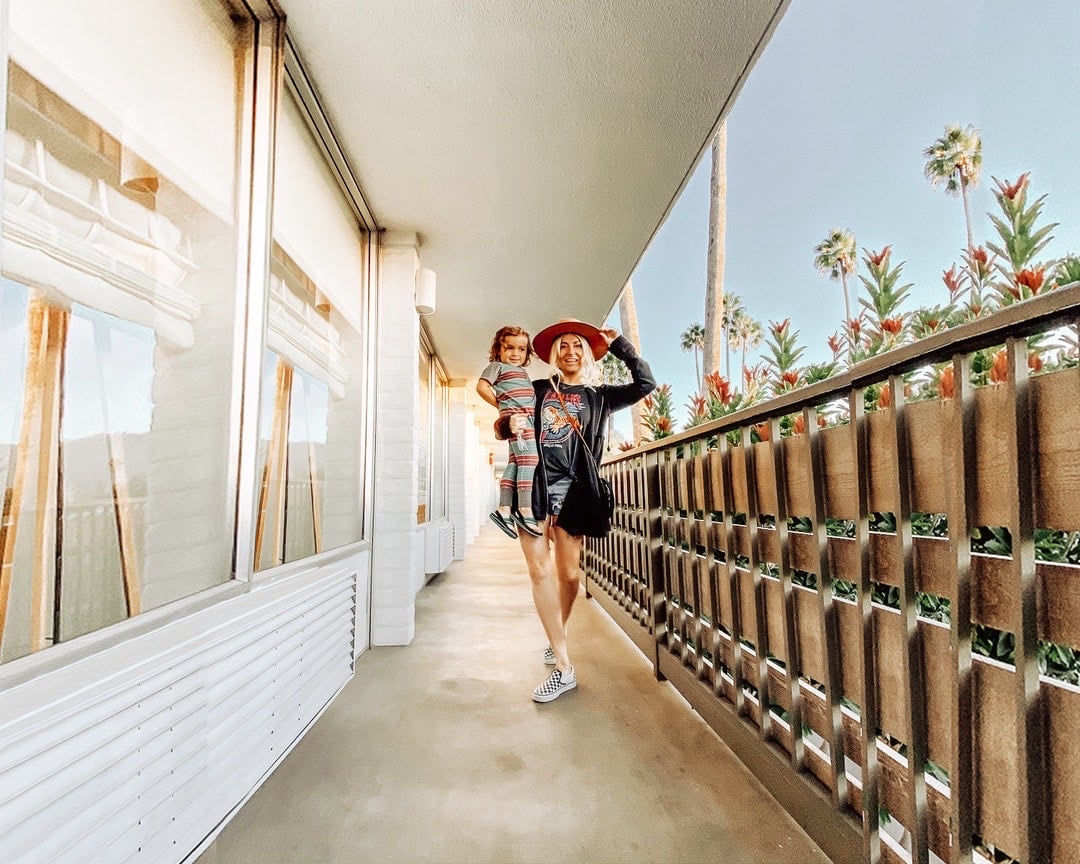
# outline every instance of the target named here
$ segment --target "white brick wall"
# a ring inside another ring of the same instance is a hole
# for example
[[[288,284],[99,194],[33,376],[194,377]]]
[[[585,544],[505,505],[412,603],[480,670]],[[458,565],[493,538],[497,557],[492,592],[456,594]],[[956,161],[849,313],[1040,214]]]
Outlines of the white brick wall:
[[[464,502],[466,531],[469,539],[473,539],[478,535],[481,515],[486,519],[486,513],[480,514],[481,506],[486,503],[486,475],[490,474],[486,448],[481,447],[479,431],[475,414],[472,410],[466,410],[466,451],[465,455],[466,469]]]
[[[462,379],[453,379],[451,383],[449,395],[449,412],[447,436],[448,466],[448,518],[455,528],[454,551],[454,560],[463,560],[466,555],[466,544],[471,538],[466,529],[466,450],[467,442],[466,381]]]
[[[419,321],[414,305],[415,273],[419,264],[416,235],[387,232],[380,246],[380,278],[378,287],[377,368],[377,414],[375,428],[375,469],[372,582],[372,645],[402,645],[410,643],[415,633],[415,585],[423,583],[423,546],[415,543],[416,530],[418,437],[415,425],[419,394],[417,363],[419,344]]]

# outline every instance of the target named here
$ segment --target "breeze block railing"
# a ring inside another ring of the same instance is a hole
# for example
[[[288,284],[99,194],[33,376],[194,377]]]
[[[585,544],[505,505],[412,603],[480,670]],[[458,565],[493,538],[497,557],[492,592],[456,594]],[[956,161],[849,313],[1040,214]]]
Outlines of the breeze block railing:
[[[1026,864],[1080,862],[1080,687],[1039,673],[1040,642],[1080,650],[1080,566],[1036,559],[1036,533],[1080,531],[1080,366],[1037,375],[1029,373],[1027,336],[1080,323],[1080,284],[1073,284],[860,363],[837,376],[606,460],[602,470],[614,483],[617,503],[613,530],[605,540],[588,540],[584,557],[587,590],[653,662],[658,677],[670,681],[835,861],[1017,860]],[[904,402],[904,373],[951,361],[953,397]],[[969,383],[972,353],[1004,344],[1008,363],[1003,382],[975,388]],[[974,636],[1013,646],[1011,661],[972,652]],[[892,405],[867,412],[865,390],[889,382]],[[820,429],[817,414],[840,400],[850,422]],[[800,434],[781,436],[781,419],[801,415]],[[1001,540],[997,547],[973,549],[972,532]]]

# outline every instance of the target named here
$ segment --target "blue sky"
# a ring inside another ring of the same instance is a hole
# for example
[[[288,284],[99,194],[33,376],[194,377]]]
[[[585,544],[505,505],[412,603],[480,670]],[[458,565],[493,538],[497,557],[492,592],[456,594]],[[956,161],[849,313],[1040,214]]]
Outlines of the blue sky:
[[[863,0],[793,0],[728,118],[728,179],[725,290],[740,294],[749,312],[764,324],[790,317],[807,348],[804,363],[829,357],[824,340],[840,326],[844,308],[841,286],[817,274],[812,250],[834,226],[853,230],[859,250],[893,244],[893,263],[904,261],[903,281],[915,283],[905,309],[947,301],[940,274],[958,260],[965,241],[962,203],[924,179],[922,151],[952,122],[975,125],[983,138],[983,181],[971,201],[976,244],[996,237],[986,213],[995,208],[992,176],[1013,181],[1023,171],[1031,171],[1030,199],[1048,192],[1043,218],[1061,223],[1044,255],[1047,259],[1080,252],[1080,118],[1076,109],[1080,84],[1080,1],[1052,0],[1020,4],[1003,0],[907,0],[903,3],[868,3]],[[710,163],[707,153],[633,275],[643,351],[661,382],[673,384],[676,420],[685,422],[685,406],[695,387],[693,357],[679,349],[679,334],[692,323],[703,323]]]

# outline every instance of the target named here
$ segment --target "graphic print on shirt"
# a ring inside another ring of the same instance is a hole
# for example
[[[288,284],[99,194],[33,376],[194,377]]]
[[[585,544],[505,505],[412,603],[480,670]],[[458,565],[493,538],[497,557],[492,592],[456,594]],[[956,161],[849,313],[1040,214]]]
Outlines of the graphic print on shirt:
[[[582,393],[564,393],[563,398],[566,405],[566,411],[553,391],[544,396],[541,413],[541,441],[543,446],[564,447],[576,433],[567,417],[567,413],[579,423],[582,409]]]

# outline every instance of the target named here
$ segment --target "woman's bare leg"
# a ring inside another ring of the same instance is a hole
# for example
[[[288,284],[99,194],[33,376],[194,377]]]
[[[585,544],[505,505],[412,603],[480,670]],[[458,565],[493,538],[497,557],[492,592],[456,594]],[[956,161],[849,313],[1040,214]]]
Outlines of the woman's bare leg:
[[[555,573],[558,580],[559,595],[562,623],[564,632],[580,587],[581,578],[580,559],[583,542],[583,537],[573,536],[554,523],[549,532],[554,544],[554,557]]]
[[[546,536],[534,537],[525,532],[519,532],[519,538],[528,568],[535,607],[556,658],[556,667],[565,673],[571,669],[567,648],[564,625],[562,616],[560,594]]]

